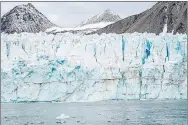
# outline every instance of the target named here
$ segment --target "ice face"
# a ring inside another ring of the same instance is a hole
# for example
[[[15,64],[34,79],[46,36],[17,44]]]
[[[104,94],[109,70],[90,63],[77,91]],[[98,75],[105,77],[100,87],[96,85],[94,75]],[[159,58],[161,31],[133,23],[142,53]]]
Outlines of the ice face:
[[[122,34],[82,35],[66,33],[62,34],[50,35],[43,33],[33,34],[23,33],[21,34],[11,34],[13,35],[2,34],[1,45],[1,91],[1,102],[8,102],[31,101],[56,101],[67,102],[90,101],[96,101],[114,99],[120,99],[124,100],[135,99],[187,99],[187,67],[187,34],[181,34],[174,35],[170,34],[162,35],[157,36],[153,34],[138,33],[128,34]]]

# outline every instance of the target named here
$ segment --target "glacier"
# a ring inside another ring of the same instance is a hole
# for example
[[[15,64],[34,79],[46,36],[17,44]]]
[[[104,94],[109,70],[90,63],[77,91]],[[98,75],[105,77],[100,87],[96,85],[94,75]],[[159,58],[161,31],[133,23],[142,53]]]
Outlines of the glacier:
[[[95,34],[91,35],[85,35],[66,33],[60,33],[55,35],[43,33],[35,33],[7,34],[1,33],[1,102],[18,102],[39,101],[62,102],[85,102],[107,100],[142,100],[165,99],[187,99],[187,34],[179,34],[173,35],[169,33],[157,35],[145,33],[105,34],[99,35]]]

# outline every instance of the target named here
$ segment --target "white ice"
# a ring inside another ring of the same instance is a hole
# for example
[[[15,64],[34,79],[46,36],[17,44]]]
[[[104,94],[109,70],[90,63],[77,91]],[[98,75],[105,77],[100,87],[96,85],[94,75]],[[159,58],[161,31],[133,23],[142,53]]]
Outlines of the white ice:
[[[65,119],[67,119],[71,117],[69,116],[64,114],[60,114],[62,115],[56,117],[56,119],[60,120]]]
[[[81,35],[68,33],[53,35],[52,34],[48,35],[46,33],[30,34],[27,33],[7,35],[2,33],[1,38],[1,102],[8,102],[33,101],[77,102],[97,101],[115,99],[129,100],[134,99],[187,99],[187,34],[181,34],[171,35],[173,34],[159,35],[142,33],[123,34]],[[124,53],[124,61],[123,58],[123,51]]]

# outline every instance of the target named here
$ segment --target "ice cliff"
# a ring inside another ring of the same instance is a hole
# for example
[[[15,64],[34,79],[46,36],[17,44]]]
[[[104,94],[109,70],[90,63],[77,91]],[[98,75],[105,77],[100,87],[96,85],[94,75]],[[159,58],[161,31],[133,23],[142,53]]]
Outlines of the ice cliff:
[[[79,35],[68,33],[52,35],[53,34],[48,35],[44,33],[31,34],[25,33],[20,34],[2,34],[1,43],[1,102],[8,102],[35,101],[53,101],[70,102],[93,101],[116,99],[128,100],[133,99],[187,99],[187,34],[178,34],[174,35],[170,34],[160,35],[140,33],[124,34],[120,34],[84,35]]]

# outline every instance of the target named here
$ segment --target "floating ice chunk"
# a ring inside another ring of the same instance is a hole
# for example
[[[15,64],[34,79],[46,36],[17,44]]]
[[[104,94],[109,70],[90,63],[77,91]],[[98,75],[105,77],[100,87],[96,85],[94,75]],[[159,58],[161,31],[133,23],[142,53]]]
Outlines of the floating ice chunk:
[[[71,117],[69,116],[64,114],[60,114],[62,115],[56,117],[56,119],[62,120],[63,119],[67,119]]]

